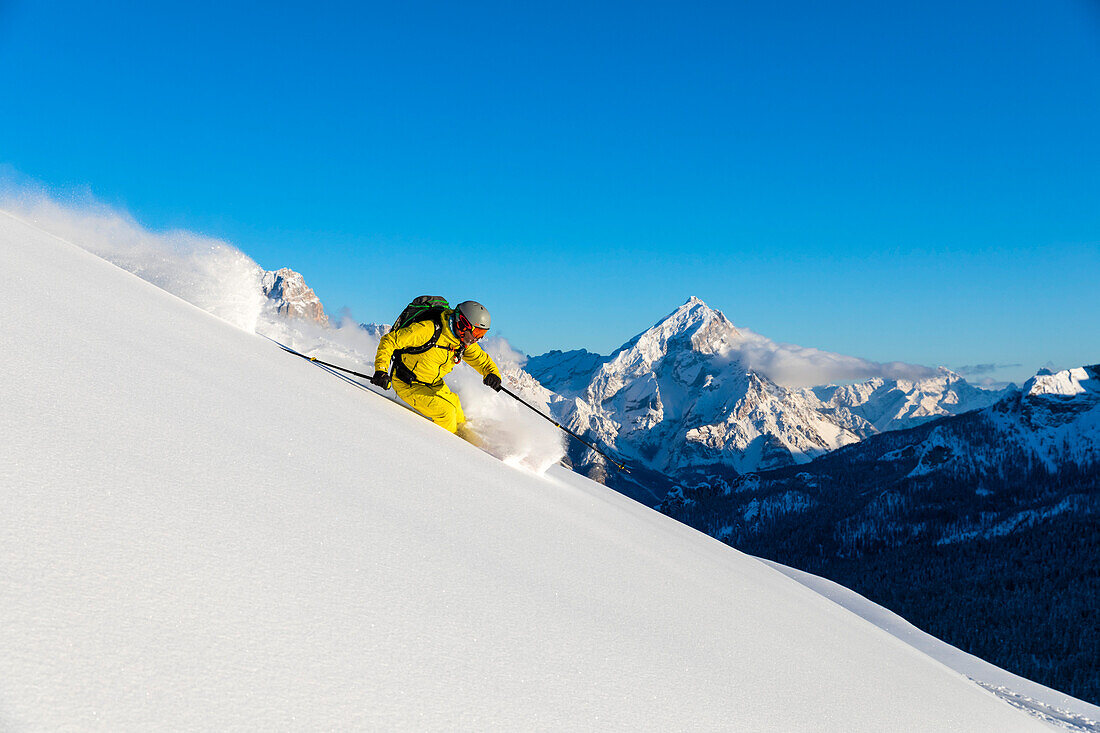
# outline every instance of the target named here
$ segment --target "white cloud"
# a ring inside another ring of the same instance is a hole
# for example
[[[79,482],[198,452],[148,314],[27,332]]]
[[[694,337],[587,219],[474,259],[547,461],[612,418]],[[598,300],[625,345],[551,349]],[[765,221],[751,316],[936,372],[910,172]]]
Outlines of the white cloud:
[[[738,327],[738,332],[744,338],[735,344],[727,355],[738,360],[750,369],[764,374],[777,383],[790,387],[804,387],[874,378],[914,380],[936,376],[940,370],[930,367],[894,361],[883,363],[802,346],[775,342],[750,330]]]

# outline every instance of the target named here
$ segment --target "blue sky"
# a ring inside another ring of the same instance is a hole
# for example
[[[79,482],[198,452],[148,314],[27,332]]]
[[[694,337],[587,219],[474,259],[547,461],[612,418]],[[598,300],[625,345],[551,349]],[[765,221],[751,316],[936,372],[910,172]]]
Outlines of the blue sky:
[[[645,3],[78,3],[0,0],[0,163],[60,193],[85,190],[154,228],[181,227],[224,238],[270,269],[289,266],[302,272],[331,312],[346,306],[358,320],[385,320],[421,292],[482,300],[493,313],[496,331],[530,354],[557,347],[608,352],[695,294],[743,326],[775,339],[873,359],[940,365],[1012,364],[993,375],[1020,380],[1048,361],[1060,367],[1100,361],[1097,297],[1100,263],[1100,6],[1093,0],[1030,2]]]

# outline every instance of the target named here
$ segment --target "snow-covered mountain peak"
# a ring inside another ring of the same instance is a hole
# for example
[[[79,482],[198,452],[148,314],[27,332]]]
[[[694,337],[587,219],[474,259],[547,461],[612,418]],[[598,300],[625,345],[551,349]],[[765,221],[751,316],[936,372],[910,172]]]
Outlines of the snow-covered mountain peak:
[[[1042,466],[1052,474],[1073,463],[1079,468],[1093,470],[1100,464],[1100,364],[1056,372],[1041,372],[1026,383],[1024,388],[993,392],[966,386],[972,391],[969,396],[960,388],[964,403],[954,404],[945,399],[940,401],[936,416],[909,410],[918,404],[914,397],[928,398],[930,391],[903,395],[905,402],[899,402],[911,424],[947,416],[926,434],[910,430],[894,439],[893,446],[902,445],[883,460],[895,461],[919,456],[919,461],[910,476],[922,476],[937,473],[965,477],[1006,475],[1006,471],[1025,471]],[[852,415],[870,415],[870,404],[851,408]],[[975,398],[996,400],[986,406],[974,409]],[[888,398],[878,404],[890,406]],[[890,417],[887,412],[880,423]]]
[[[545,385],[566,396],[582,396],[589,401],[600,402],[616,394],[628,380],[650,375],[664,363],[666,372],[677,372],[689,385],[697,376],[699,364],[709,356],[726,354],[732,346],[744,337],[721,312],[711,308],[699,298],[692,296],[680,306],[646,330],[637,335],[606,357],[581,349],[569,352],[553,351],[528,359],[527,369]]]
[[[699,375],[704,363],[714,356],[725,353],[739,334],[732,324],[718,311],[712,309],[699,299],[692,297],[677,309],[645,331],[636,336],[617,350],[597,370],[584,396],[592,403],[600,403],[613,397],[629,383],[640,379],[652,385],[650,390],[658,392],[656,396],[660,400],[657,382],[671,380],[684,387],[692,384]]]
[[[275,271],[265,271],[262,277],[263,294],[271,301],[278,313],[286,317],[310,320],[325,326],[330,324],[318,295],[305,282],[304,277],[299,273],[288,268],[282,268]]]
[[[692,349],[701,353],[723,353],[731,345],[741,339],[741,334],[721,311],[711,308],[698,297],[692,297],[646,333],[671,339],[678,335],[685,334],[689,336]]]
[[[937,369],[937,377],[946,379],[950,382],[958,381],[964,379],[963,376],[944,366],[939,366]]]
[[[568,383],[578,389],[563,418],[573,430],[589,433],[598,440],[655,471],[667,472],[692,466],[726,465],[742,471],[808,461],[824,452],[858,440],[858,436],[815,410],[816,400],[809,400],[783,387],[741,359],[739,345],[754,336],[739,330],[720,312],[694,297],[598,363],[583,352],[548,354],[533,360],[538,375],[549,375],[557,384]],[[573,377],[587,373],[591,375],[584,383]]]
[[[988,407],[1002,398],[1005,392],[980,389],[971,385],[961,375],[941,366],[936,375],[922,379],[886,379],[875,377],[859,383],[841,386],[832,385],[804,390],[804,393],[813,393],[821,402],[820,409],[862,436],[907,427],[941,417]]]
[[[648,329],[632,339],[611,357],[611,361],[620,363],[638,362],[648,367],[668,354],[672,350],[683,349],[705,354],[722,354],[741,338],[739,331],[721,312],[711,308],[701,300],[693,296],[682,305]]]
[[[1081,367],[1055,372],[1044,369],[1026,382],[1023,391],[1025,397],[1035,397],[1052,395],[1065,396],[1072,396],[1091,393],[1100,397],[1100,364],[1087,367]]]

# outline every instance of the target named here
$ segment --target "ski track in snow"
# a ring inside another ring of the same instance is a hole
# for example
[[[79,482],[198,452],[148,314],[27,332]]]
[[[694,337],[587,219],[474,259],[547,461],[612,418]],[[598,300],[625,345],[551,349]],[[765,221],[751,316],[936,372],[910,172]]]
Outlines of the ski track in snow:
[[[1054,706],[1040,700],[1023,695],[1005,686],[986,683],[979,680],[972,680],[1014,706],[1058,729],[1084,733],[1100,733],[1100,721],[1093,717]]]

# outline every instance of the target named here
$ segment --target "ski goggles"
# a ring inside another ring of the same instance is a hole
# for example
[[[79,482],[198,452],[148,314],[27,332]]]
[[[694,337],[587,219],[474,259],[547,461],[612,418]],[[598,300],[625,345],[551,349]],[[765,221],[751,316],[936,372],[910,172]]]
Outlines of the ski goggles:
[[[461,340],[465,343],[472,343],[483,338],[489,329],[474,326],[462,313],[456,313],[456,329]]]

